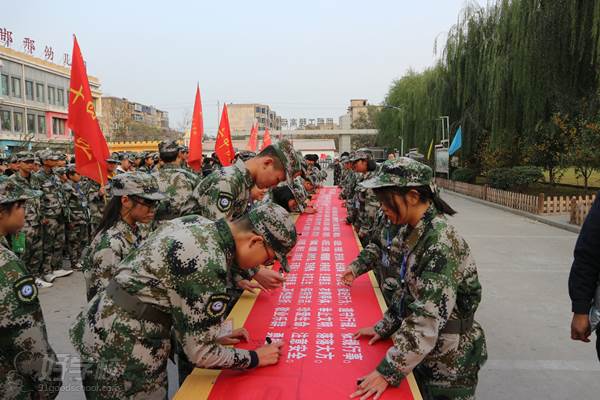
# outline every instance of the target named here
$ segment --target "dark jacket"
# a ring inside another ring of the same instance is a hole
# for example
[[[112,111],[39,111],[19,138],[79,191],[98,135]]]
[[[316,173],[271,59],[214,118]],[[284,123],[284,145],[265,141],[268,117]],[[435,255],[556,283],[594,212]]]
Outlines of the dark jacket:
[[[572,312],[579,314],[587,314],[591,306],[600,276],[600,192],[597,193],[596,198],[584,223],[575,246],[574,255],[574,260],[571,269],[569,279],[569,293],[572,303]]]

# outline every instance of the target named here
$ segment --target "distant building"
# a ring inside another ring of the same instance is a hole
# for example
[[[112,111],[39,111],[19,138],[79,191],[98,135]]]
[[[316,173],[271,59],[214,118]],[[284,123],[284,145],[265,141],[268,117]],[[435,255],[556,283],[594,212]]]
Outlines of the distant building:
[[[49,144],[56,145],[69,144],[72,140],[72,135],[70,130],[67,126],[70,73],[70,69],[6,47],[0,47],[0,152],[10,152],[23,146],[44,147]],[[95,110],[98,117],[102,117],[102,109],[100,85],[99,79],[88,75]],[[39,146],[34,145],[39,142]]]
[[[255,103],[249,104],[227,104],[231,132],[249,132],[255,121],[257,122],[259,131],[268,127],[271,130],[280,130],[282,126],[282,118],[279,116],[267,105]]]
[[[168,112],[160,110],[154,107],[131,101],[125,98],[108,96],[102,97],[103,111],[103,115],[101,119],[101,127],[106,136],[112,140],[124,140],[134,137],[138,140],[143,139],[149,139],[157,133],[169,129],[169,121]]]
[[[369,120],[369,107],[374,107],[368,103],[367,99],[350,99],[350,105],[347,110],[347,114],[339,117],[339,129],[373,128],[374,122]],[[361,118],[363,122],[357,125],[367,125],[358,127],[356,125],[357,121],[361,120]],[[379,108],[381,106],[375,106]]]

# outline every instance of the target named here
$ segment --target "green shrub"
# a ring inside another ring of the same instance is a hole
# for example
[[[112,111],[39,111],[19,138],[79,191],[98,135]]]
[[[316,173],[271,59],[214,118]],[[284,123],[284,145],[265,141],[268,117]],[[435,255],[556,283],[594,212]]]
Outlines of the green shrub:
[[[530,185],[543,179],[543,175],[542,171],[539,167],[529,166],[518,166],[520,167],[491,169],[488,173],[488,183],[491,187],[503,190],[521,191],[525,189]]]
[[[468,168],[458,168],[452,172],[452,180],[462,182],[471,183],[475,183],[475,180],[477,176],[477,174],[475,170]]]

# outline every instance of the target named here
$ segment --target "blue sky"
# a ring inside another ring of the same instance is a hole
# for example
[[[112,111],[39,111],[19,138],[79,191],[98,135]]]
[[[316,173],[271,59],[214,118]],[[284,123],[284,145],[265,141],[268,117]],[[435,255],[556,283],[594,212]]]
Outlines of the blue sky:
[[[434,63],[433,43],[436,36],[442,40],[466,4],[464,0],[330,1],[166,1],[28,1],[11,1],[3,5],[0,26],[14,32],[13,49],[21,50],[24,36],[36,40],[37,55],[42,56],[45,45],[52,45],[56,62],[61,63],[63,54],[72,50],[72,33],[76,34],[90,73],[100,78],[104,94],[122,97],[169,111],[171,127],[179,127],[185,113],[191,113],[196,82],[200,83],[207,134],[216,132],[217,102],[258,102],[270,104],[276,112],[286,118],[336,118],[344,113],[350,98],[366,98],[374,105],[382,101],[392,81],[400,77],[410,68],[420,70]]]

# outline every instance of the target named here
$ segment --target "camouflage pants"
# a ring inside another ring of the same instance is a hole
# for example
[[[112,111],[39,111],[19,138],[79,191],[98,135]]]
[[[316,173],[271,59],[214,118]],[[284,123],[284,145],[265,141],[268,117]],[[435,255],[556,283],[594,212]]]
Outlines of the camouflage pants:
[[[41,231],[40,226],[32,226],[27,224],[27,221],[21,231],[25,234],[26,241],[24,254],[20,254],[20,258],[29,270],[31,274],[37,277],[41,276],[51,271],[44,271],[42,262],[43,254]]]
[[[136,320],[106,297],[106,293],[101,293],[93,298],[91,306],[80,314],[70,331],[71,340],[82,358],[82,371],[87,399],[139,399],[150,400],[167,398],[167,362],[171,348],[169,336],[170,330],[152,322]]]
[[[71,226],[67,226],[67,230],[66,234],[67,238],[67,244],[66,246],[67,256],[71,263],[71,268],[76,268],[81,258],[83,249],[89,244],[89,225],[85,222],[83,223],[75,224]]]
[[[62,269],[63,254],[65,231],[65,227],[64,223],[54,218],[47,218],[48,224],[42,225],[43,251],[43,267],[44,271],[49,271],[43,273],[48,273],[55,270]]]

